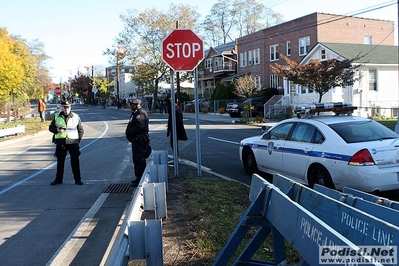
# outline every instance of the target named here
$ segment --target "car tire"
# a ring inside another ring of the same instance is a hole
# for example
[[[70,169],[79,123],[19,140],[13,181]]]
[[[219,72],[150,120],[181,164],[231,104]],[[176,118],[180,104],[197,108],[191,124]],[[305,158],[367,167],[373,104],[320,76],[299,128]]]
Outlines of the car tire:
[[[318,184],[328,188],[335,189],[333,182],[329,173],[323,166],[316,166],[312,169],[309,182],[309,185],[312,189],[316,183],[317,184]]]
[[[257,173],[258,171],[256,160],[254,155],[251,149],[245,149],[242,156],[244,169],[247,174],[252,175],[253,173]]]

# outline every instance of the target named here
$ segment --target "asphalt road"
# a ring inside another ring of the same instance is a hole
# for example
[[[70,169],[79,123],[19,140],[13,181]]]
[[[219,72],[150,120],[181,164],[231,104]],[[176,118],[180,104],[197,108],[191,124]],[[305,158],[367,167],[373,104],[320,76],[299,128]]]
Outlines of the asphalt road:
[[[69,163],[67,158],[63,185],[49,186],[55,177],[55,167],[54,146],[51,142],[51,132],[45,132],[29,137],[11,141],[3,141],[0,145],[0,255],[1,265],[96,265],[100,264],[126,207],[129,203],[134,189],[129,186],[134,177],[131,156],[131,145],[125,140],[124,131],[131,112],[127,109],[92,107],[73,105],[72,110],[81,116],[85,131],[81,146],[82,154],[80,158],[83,186],[75,186]],[[239,140],[247,136],[260,133],[260,127],[233,124],[231,117],[206,114],[201,114],[199,123],[202,161],[201,170],[213,172],[223,177],[237,179],[249,185],[251,179],[243,170],[238,158],[238,148]],[[150,113],[150,134],[152,147],[156,150],[168,150],[169,154],[173,154],[166,132],[167,114]],[[184,113],[185,123],[189,141],[179,142],[181,160],[188,164],[197,165],[196,136],[196,123],[195,114]],[[121,184],[120,190],[104,192],[114,184]]]
[[[93,107],[74,105],[71,110],[80,114],[83,122],[85,134],[81,144],[81,167],[83,186],[75,186],[67,158],[63,185],[49,186],[55,176],[54,146],[51,142],[51,133],[45,132],[26,138],[0,143],[0,265],[100,265],[126,207],[130,201],[133,191],[129,184],[135,178],[131,158],[131,145],[126,141],[124,133],[130,113],[129,109],[124,109]],[[199,114],[201,171],[208,171],[223,178],[230,178],[249,185],[252,178],[244,172],[238,154],[239,141],[245,137],[261,134],[260,126],[235,124],[234,119],[224,115]],[[184,113],[184,122],[189,140],[179,142],[181,162],[187,164],[198,166],[197,148],[196,117],[194,113]],[[151,144],[154,150],[167,150],[171,157],[173,153],[169,145],[169,139],[166,135],[167,114],[150,113],[150,132]],[[398,199],[398,190],[381,195],[394,200]],[[121,189],[107,190],[114,184],[120,184]],[[174,168],[170,167],[170,173],[174,173]]]

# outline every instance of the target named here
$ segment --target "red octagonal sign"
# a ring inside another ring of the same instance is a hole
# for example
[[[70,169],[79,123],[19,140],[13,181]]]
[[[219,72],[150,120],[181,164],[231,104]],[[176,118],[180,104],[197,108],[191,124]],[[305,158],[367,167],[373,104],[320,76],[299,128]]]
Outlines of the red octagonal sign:
[[[162,58],[170,67],[176,71],[193,71],[204,58],[203,41],[193,32],[189,29],[177,29],[172,32],[163,40],[162,45]]]

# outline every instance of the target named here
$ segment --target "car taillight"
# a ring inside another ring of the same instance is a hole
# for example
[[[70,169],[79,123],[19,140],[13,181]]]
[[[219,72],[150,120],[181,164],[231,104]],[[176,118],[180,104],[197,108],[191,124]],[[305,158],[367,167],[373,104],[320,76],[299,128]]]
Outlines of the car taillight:
[[[349,161],[349,165],[374,165],[375,163],[371,155],[368,150],[369,149],[362,149],[353,155]]]

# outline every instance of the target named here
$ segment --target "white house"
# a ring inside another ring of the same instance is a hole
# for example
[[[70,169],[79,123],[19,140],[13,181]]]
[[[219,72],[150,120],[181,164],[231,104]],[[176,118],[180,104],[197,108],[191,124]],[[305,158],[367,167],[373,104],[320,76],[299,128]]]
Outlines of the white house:
[[[119,76],[120,82],[120,86],[119,91],[120,89],[120,95],[121,99],[126,98],[138,97],[137,96],[137,88],[136,84],[132,81],[130,73],[123,73]]]
[[[375,111],[378,107],[381,115],[389,117],[398,115],[391,113],[392,108],[397,108],[399,104],[398,71],[398,46],[375,45],[355,44],[333,43],[318,43],[301,61],[302,64],[307,64],[310,59],[324,60],[330,58],[334,58],[341,60],[359,58],[352,62],[360,66],[355,77],[358,79],[353,86],[344,88],[337,87],[332,89],[322,97],[322,102],[350,102],[359,108],[354,113],[354,115],[367,117],[375,114],[371,110]],[[285,80],[283,86],[284,90],[283,105],[292,105],[302,103],[309,103],[318,102],[318,94],[302,86],[292,84],[289,80]]]

